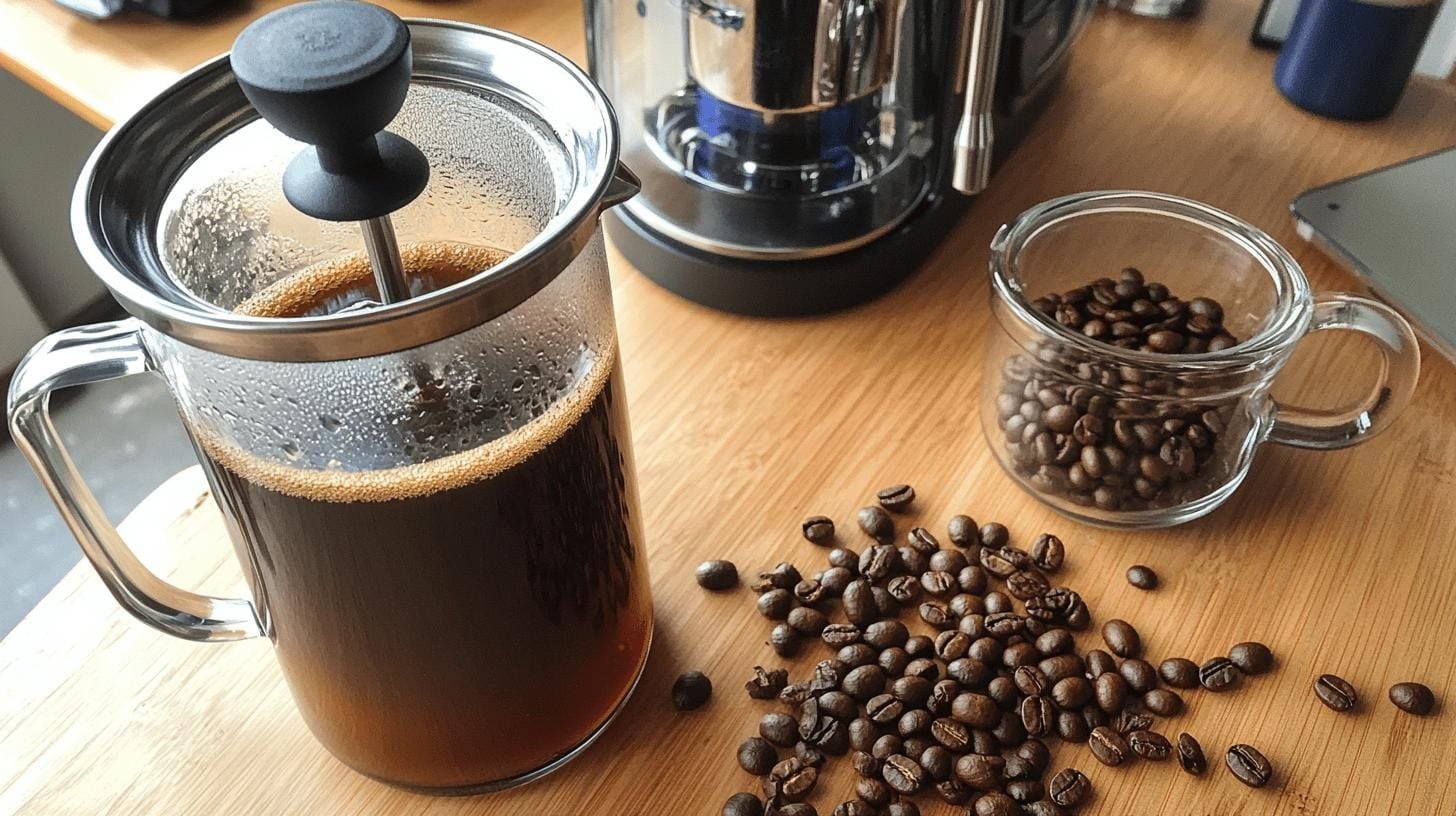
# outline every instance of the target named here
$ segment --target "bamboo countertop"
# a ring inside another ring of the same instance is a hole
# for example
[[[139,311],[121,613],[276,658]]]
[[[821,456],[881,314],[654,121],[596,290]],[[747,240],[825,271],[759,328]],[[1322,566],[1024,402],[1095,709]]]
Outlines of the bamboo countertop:
[[[1171,531],[1100,531],[1063,520],[1018,490],[994,465],[974,417],[987,323],[984,249],[996,227],[1036,201],[1086,188],[1129,187],[1177,192],[1231,210],[1285,241],[1319,289],[1351,288],[1355,282],[1296,236],[1286,205],[1301,189],[1456,143],[1456,95],[1448,85],[1416,81],[1391,119],[1370,125],[1330,122],[1291,108],[1271,86],[1272,56],[1247,46],[1253,2],[1213,3],[1195,23],[1155,22],[1100,11],[1077,48],[1070,76],[1042,121],[920,273],[886,298],[840,315],[802,320],[752,320],[703,310],[658,290],[615,257],[614,279],[658,619],[657,637],[644,681],[622,716],[584,755],[547,779],[513,792],[445,800],[398,792],[348,771],[313,740],[295,711],[266,642],[205,646],[168,639],[124,615],[82,563],[0,644],[0,814],[716,814],[729,793],[756,789],[733,756],[766,707],[741,692],[753,664],[777,665],[748,590],[711,596],[695,586],[691,569],[706,557],[730,557],[747,573],[788,558],[808,567],[824,557],[796,534],[807,513],[832,514],[855,547],[851,513],[881,485],[908,480],[920,491],[919,517],[938,530],[956,511],[1006,522],[1021,543],[1046,529],[1061,534],[1070,550],[1065,582],[1081,591],[1099,620],[1122,616],[1138,625],[1151,657],[1210,657],[1247,638],[1269,643],[1280,667],[1229,695],[1189,692],[1188,711],[1162,728],[1194,732],[1210,753],[1211,773],[1196,780],[1167,763],[1104,769],[1080,746],[1061,746],[1055,763],[1088,771],[1098,794],[1086,814],[1448,814],[1456,812],[1456,656],[1448,635],[1456,614],[1456,371],[1428,353],[1417,396],[1391,431],[1362,447],[1328,454],[1265,446],[1241,491],[1210,517]],[[0,61],[99,126],[122,115],[181,70],[225,48],[244,20],[278,4],[254,1],[241,16],[205,27],[133,19],[94,25],[35,0],[0,0]],[[236,592],[241,582],[217,513],[195,469],[177,476],[132,513],[124,530],[155,570],[183,586]],[[506,27],[582,57],[578,6],[553,0],[536,4],[390,2],[403,13],[468,19]],[[1298,354],[1276,390],[1326,405],[1350,397],[1377,358],[1359,343],[1319,338]],[[1260,747],[1278,771],[1270,788],[1248,790],[1220,767],[1223,748],[1240,740]],[[667,688],[685,669],[706,670],[719,689],[708,707],[685,715],[670,709]],[[1359,715],[1336,715],[1316,701],[1309,684],[1324,671],[1353,681],[1367,701]],[[1404,716],[1383,699],[1397,680],[1423,680],[1447,701],[1435,717]],[[843,759],[813,798],[825,815],[853,789]],[[1129,588],[1121,575],[1134,562],[1155,566],[1165,585],[1151,594]],[[821,654],[812,648],[790,665],[801,675]]]

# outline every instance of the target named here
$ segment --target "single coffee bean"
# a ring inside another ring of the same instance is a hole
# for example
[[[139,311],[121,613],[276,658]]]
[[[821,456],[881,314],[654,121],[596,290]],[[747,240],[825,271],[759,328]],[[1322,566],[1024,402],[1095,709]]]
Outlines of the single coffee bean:
[[[971,738],[970,731],[966,725],[954,719],[943,717],[933,720],[930,727],[931,738],[949,750],[957,752],[964,752],[969,745]]]
[[[801,801],[811,793],[817,782],[818,770],[806,765],[796,757],[790,757],[774,765],[765,781],[765,791],[771,801],[777,797],[789,802]]]
[[[879,778],[882,761],[866,751],[860,750],[854,750],[851,755],[852,766],[858,776],[865,778]]]
[[[932,570],[949,573],[954,576],[971,564],[963,551],[953,549],[941,549],[929,555],[928,568]]]
[[[878,653],[874,648],[861,642],[862,643],[853,643],[840,648],[836,654],[836,658],[850,668],[854,668],[876,663],[878,659]]]
[[[1045,797],[1045,786],[1038,780],[1019,779],[1008,781],[1004,793],[1018,803],[1023,804],[1041,800]],[[1019,810],[1015,813],[1022,814],[1025,810]]]
[[[897,677],[903,674],[911,659],[903,647],[889,647],[881,651],[876,662],[885,672],[888,677]]]
[[[778,694],[779,700],[788,705],[797,707],[814,695],[809,683],[800,682],[786,685]]]
[[[905,739],[902,753],[913,758],[913,757],[918,756],[931,746],[936,744],[933,739],[924,734],[918,734]]]
[[[1322,674],[1315,682],[1314,686],[1316,694],[1325,705],[1338,712],[1344,712],[1352,709],[1357,705],[1358,699],[1356,691],[1353,686],[1343,679],[1333,674]]]
[[[894,791],[882,780],[875,778],[862,778],[856,781],[855,790],[856,794],[862,801],[878,807],[887,804],[895,795]]]
[[[1099,726],[1110,725],[1112,716],[1093,703],[1092,705],[1084,706],[1080,711],[1089,728],[1094,729]]]
[[[1176,749],[1179,764],[1185,772],[1195,776],[1200,775],[1206,770],[1207,762],[1202,748],[1198,741],[1190,734],[1182,731],[1177,738]]]
[[[941,782],[952,777],[955,760],[955,755],[948,749],[942,745],[932,745],[925,749],[918,757],[918,762],[932,780]]]
[[[940,544],[933,534],[924,527],[915,527],[907,534],[907,545],[913,549],[928,556],[934,553],[940,549]]]
[[[914,709],[905,712],[896,724],[897,730],[901,737],[907,738],[925,733],[935,718],[927,709]]]
[[[1075,676],[1080,677],[1086,672],[1087,667],[1082,657],[1074,653],[1065,653],[1046,658],[1038,663],[1038,667],[1053,685],[1065,678]]]
[[[1430,688],[1425,685],[1415,682],[1401,682],[1394,685],[1389,689],[1388,696],[1392,703],[1402,710],[1415,715],[1422,716],[1429,714],[1435,708],[1435,697]]]
[[[793,564],[786,562],[780,562],[771,571],[760,573],[756,582],[757,591],[765,591],[769,588],[792,590],[794,586],[802,580],[802,576],[797,568]]]
[[[871,594],[876,606],[877,611],[881,618],[892,618],[898,616],[900,609],[898,602],[891,596],[887,590],[880,586],[872,586]]]
[[[1079,770],[1072,768],[1065,768],[1053,776],[1048,786],[1048,796],[1052,802],[1059,806],[1069,808],[1075,808],[1082,804],[1091,793],[1091,781]]]
[[[817,698],[820,713],[843,720],[852,720],[857,714],[859,709],[855,700],[847,694],[841,691],[829,691]]]
[[[1123,764],[1131,754],[1131,749],[1126,739],[1114,730],[1106,726],[1099,726],[1092,731],[1088,739],[1088,745],[1095,758],[1104,764],[1110,766],[1117,766]]]
[[[856,751],[868,753],[881,733],[877,723],[866,717],[858,717],[851,721],[847,727],[847,731],[850,747]]]
[[[804,802],[797,802],[795,803],[780,803],[770,812],[766,812],[766,816],[818,816],[817,811],[812,804]]]
[[[937,796],[943,801],[952,805],[961,805],[970,799],[971,793],[970,789],[956,778],[937,783],[933,786]]]
[[[820,637],[830,648],[838,649],[851,644],[860,642],[863,634],[859,628],[853,624],[828,624],[821,630]]]
[[[1004,580],[1020,569],[1014,556],[1010,556],[1006,550],[1001,548],[986,548],[981,551],[979,561],[983,569],[992,575]]]
[[[1132,711],[1125,709],[1114,718],[1110,726],[1125,736],[1137,731],[1150,729],[1153,723],[1152,717],[1148,714]]]
[[[980,545],[981,541],[978,526],[973,518],[965,515],[956,515],[951,518],[948,524],[948,536],[953,545],[963,548]]]
[[[1183,699],[1175,692],[1160,688],[1155,688],[1146,692],[1143,696],[1143,705],[1147,710],[1156,715],[1164,717],[1170,717],[1175,716],[1183,710]]]
[[[1006,580],[1007,589],[1010,594],[1023,601],[1042,596],[1050,589],[1050,585],[1040,571],[1033,569],[1028,570],[1020,570],[1009,576]]]
[[[1199,666],[1186,658],[1170,658],[1165,660],[1159,665],[1158,672],[1164,682],[1173,687],[1186,689],[1199,687]]]
[[[1056,713],[1050,700],[1041,695],[1032,695],[1023,699],[1020,708],[1020,716],[1023,727],[1028,735],[1040,737],[1051,733],[1054,728],[1054,721]]]
[[[991,636],[999,640],[1006,640],[1013,636],[1022,634],[1025,629],[1025,619],[1013,612],[1008,612],[989,613],[985,618],[985,625]]]
[[[1115,659],[1105,651],[1100,649],[1091,649],[1085,655],[1087,674],[1093,679],[1104,674],[1117,672],[1117,664]]]
[[[908,655],[912,658],[926,657],[933,654],[933,640],[927,636],[923,635],[913,635],[907,639],[903,647]]]
[[[1273,773],[1270,763],[1257,749],[1245,744],[1235,744],[1228,749],[1225,758],[1226,765],[1237,779],[1250,787],[1260,788],[1266,785],[1272,777]]]
[[[879,541],[888,541],[894,538],[894,521],[881,508],[873,506],[867,506],[860,509],[857,514],[856,519],[859,526],[864,533]]]
[[[829,592],[824,586],[820,578],[813,578],[800,581],[791,591],[800,604],[811,606],[819,603]],[[821,578],[824,573],[820,573]],[[847,579],[844,584],[847,585]]]
[[[787,625],[800,634],[811,637],[820,635],[828,624],[828,618],[824,613],[810,606],[800,606],[791,610],[786,618]]]
[[[999,548],[1005,546],[1009,541],[1009,531],[1005,525],[997,522],[989,522],[981,526],[978,532],[981,546],[988,548]]]
[[[904,512],[915,499],[915,491],[909,484],[901,484],[887,487],[877,491],[876,498],[882,507],[893,512]]]
[[[1219,692],[1231,689],[1239,683],[1241,675],[1234,663],[1227,658],[1221,656],[1210,659],[1200,666],[1198,672],[1200,684],[1209,691]]]
[[[901,676],[892,681],[889,687],[889,693],[906,705],[912,707],[919,707],[925,705],[930,696],[933,684],[930,680],[917,676]]]
[[[757,608],[759,612],[769,619],[780,620],[786,618],[789,612],[794,606],[794,597],[788,589],[773,588],[763,593],[757,601]]]
[[[985,608],[983,598],[979,595],[960,592],[952,597],[948,603],[947,608],[950,615],[962,619],[970,615],[981,615],[984,623]],[[975,636],[982,636],[978,633],[966,632]]]
[[[881,544],[868,547],[861,554],[859,565],[859,571],[862,576],[872,581],[880,581],[888,578],[900,564],[900,553],[894,546],[887,544]]]
[[[812,695],[817,697],[828,691],[837,689],[844,677],[852,666],[848,663],[837,658],[830,658],[819,662],[814,668],[810,684]]]
[[[851,800],[838,804],[832,813],[835,816],[880,816],[879,809],[872,805],[860,800]]]
[[[1014,609],[1014,604],[1009,595],[998,591],[992,591],[986,593],[983,597],[983,602],[986,608],[986,612],[987,616],[1003,613],[1011,613]]]
[[[798,740],[798,721],[794,718],[781,712],[770,712],[763,715],[760,721],[759,728],[760,736],[776,746],[785,747],[792,747]]]
[[[902,622],[892,619],[878,621],[869,625],[864,631],[863,640],[871,646],[878,649],[903,646],[909,636],[908,630]]]
[[[869,699],[865,705],[865,713],[872,722],[882,725],[887,725],[898,722],[899,718],[905,713],[906,707],[904,703],[890,694],[879,694]]]
[[[1002,653],[1002,665],[1009,669],[1014,669],[1023,666],[1034,666],[1042,657],[1033,643],[1024,640],[1020,640],[1007,646]]]
[[[795,755],[806,765],[817,768],[821,767],[827,759],[826,754],[818,748],[803,741],[797,742],[794,749]]]
[[[1009,711],[1003,714],[996,727],[991,730],[991,734],[995,738],[998,745],[1012,745],[1017,744],[1030,736],[1027,732],[1017,712]]]
[[[1139,634],[1132,625],[1120,619],[1111,619],[1104,624],[1102,631],[1103,638],[1112,652],[1117,655],[1124,658],[1135,658],[1140,655],[1142,647]]]
[[[1038,636],[1034,642],[1039,652],[1047,656],[1055,656],[1064,654],[1071,651],[1074,647],[1074,641],[1070,632],[1063,628],[1052,628]]]
[[[1056,728],[1058,736],[1064,741],[1073,742],[1083,742],[1087,740],[1092,728],[1087,724],[1080,711],[1064,710],[1058,712],[1056,719]]]
[[[1065,558],[1065,546],[1059,537],[1049,533],[1043,533],[1034,540],[1030,553],[1033,565],[1045,572],[1056,572],[1061,569]]]
[[[906,545],[897,548],[899,570],[909,575],[917,575],[929,569],[929,557],[924,553]]]
[[[1130,690],[1135,693],[1144,693],[1156,687],[1158,683],[1158,675],[1156,670],[1146,661],[1136,658],[1131,658],[1124,661],[1119,668],[1119,672],[1128,683]]]
[[[955,576],[951,573],[933,570],[924,572],[921,576],[920,585],[927,594],[937,597],[945,597],[959,589]]]
[[[804,538],[813,543],[823,545],[833,540],[835,531],[833,520],[823,515],[817,515],[806,518],[802,523],[802,531]]]
[[[736,793],[728,799],[723,808],[721,816],[763,816],[764,810],[761,800],[752,793]]]
[[[1098,708],[1102,711],[1111,714],[1122,710],[1126,703],[1128,692],[1128,687],[1124,678],[1116,672],[1109,672],[1097,676],[1093,681],[1094,695]]]
[[[1139,756],[1152,761],[1162,761],[1168,759],[1173,751],[1171,743],[1162,735],[1149,730],[1137,730],[1128,735],[1127,740],[1133,752]]]
[[[1229,651],[1228,657],[1244,675],[1256,675],[1264,673],[1273,668],[1274,658],[1270,649],[1264,644],[1257,642],[1244,642],[1234,645]]]
[[[824,596],[831,597],[839,597],[854,579],[854,574],[847,568],[840,566],[832,566],[824,571],[818,579]]]
[[[993,754],[989,755],[970,753],[957,758],[954,768],[955,777],[970,789],[978,791],[993,791],[1001,788],[1005,761],[1001,756]]]
[[[975,692],[963,692],[954,698],[951,705],[951,717],[974,728],[992,728],[1000,721],[1001,709],[991,697]]]
[[[1070,675],[1059,680],[1051,686],[1050,697],[1055,705],[1064,710],[1072,710],[1079,709],[1093,699],[1093,689],[1092,684],[1080,675]]]
[[[768,643],[780,657],[791,657],[797,654],[800,646],[801,635],[790,623],[780,623],[773,627],[770,633]]]
[[[893,802],[886,806],[883,812],[883,816],[920,816],[920,811],[917,805],[913,802],[903,800],[901,801]]]
[[[983,795],[976,800],[973,809],[975,816],[1016,816],[1021,812],[1018,803],[1005,793],[997,792],[991,792]]]
[[[885,734],[876,740],[871,749],[871,754],[882,761],[894,754],[903,753],[903,740],[898,734]]]
[[[708,701],[712,693],[712,684],[709,678],[701,672],[691,671],[678,676],[671,689],[671,697],[674,707],[680,711],[686,711],[698,708]]]
[[[1048,799],[1044,799],[1037,801],[1029,802],[1022,805],[1023,813],[1027,816],[1065,816],[1069,812]]]
[[[751,774],[758,775],[763,775],[768,773],[778,761],[778,755],[771,743],[761,737],[753,737],[746,740],[738,747],[738,762],[743,769]]]
[[[926,657],[913,659],[906,667],[903,674],[907,676],[917,676],[933,681],[939,677],[939,666],[933,659]]]
[[[866,701],[884,691],[886,681],[884,670],[872,662],[852,669],[846,674],[841,684],[841,689],[855,699],[861,701]]]
[[[912,759],[902,754],[895,754],[885,760],[882,769],[882,778],[894,791],[906,795],[915,793],[923,787],[927,780],[927,775],[924,769]]]
[[[867,626],[879,619],[879,612],[873,596],[872,586],[867,580],[859,579],[850,583],[844,590],[841,601],[846,616],[851,623],[861,627]]]
[[[1034,666],[1022,666],[1013,670],[1012,679],[1021,693],[1029,696],[1044,694],[1049,686],[1045,674],[1038,668]]]
[[[830,550],[827,556],[827,560],[831,567],[843,568],[853,572],[857,572],[860,555],[850,548],[836,547]]]
[[[1159,579],[1156,573],[1149,567],[1142,565],[1134,565],[1127,570],[1126,577],[1129,583],[1137,588],[1145,590],[1152,590],[1158,587]]]
[[[731,561],[723,560],[710,560],[702,563],[695,569],[695,577],[699,585],[705,589],[716,591],[720,591],[732,588],[738,584],[739,578],[737,568]]]
[[[754,677],[745,683],[745,688],[750,698],[757,699],[771,699],[779,694],[787,686],[788,673],[786,669],[765,670],[762,666],[754,666]]]

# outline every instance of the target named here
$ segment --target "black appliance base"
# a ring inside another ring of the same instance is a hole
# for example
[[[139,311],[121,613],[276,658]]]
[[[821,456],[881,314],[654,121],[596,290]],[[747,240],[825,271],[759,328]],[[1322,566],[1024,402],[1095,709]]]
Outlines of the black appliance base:
[[[903,225],[871,243],[836,255],[793,261],[754,260],[710,254],[657,233],[620,208],[610,210],[605,219],[607,232],[620,252],[649,279],[684,298],[720,310],[754,316],[793,316],[833,312],[866,302],[891,290],[919,267],[965,210],[971,199],[952,193],[922,205]]]

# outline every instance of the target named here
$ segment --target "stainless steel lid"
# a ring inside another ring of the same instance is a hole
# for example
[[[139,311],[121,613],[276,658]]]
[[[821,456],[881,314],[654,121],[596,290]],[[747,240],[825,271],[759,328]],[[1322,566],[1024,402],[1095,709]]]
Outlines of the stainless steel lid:
[[[400,242],[449,241],[484,244],[510,253],[505,260],[457,283],[387,305],[291,318],[256,317],[233,312],[240,303],[283,277],[339,255],[363,252],[357,227],[308,218],[290,207],[281,190],[282,171],[302,147],[261,120],[240,91],[226,55],[193,70],[107,134],[88,161],[73,196],[72,225],[81,254],[127,310],[154,328],[189,344],[245,359],[311,361],[350,359],[408,349],[467,330],[507,312],[552,280],[591,240],[602,210],[636,193],[636,179],[618,164],[618,132],[608,101],[583,72],[553,50],[511,34],[452,21],[411,20],[414,71],[404,107],[388,128],[417,144],[431,162],[431,178],[422,196],[393,215]]]

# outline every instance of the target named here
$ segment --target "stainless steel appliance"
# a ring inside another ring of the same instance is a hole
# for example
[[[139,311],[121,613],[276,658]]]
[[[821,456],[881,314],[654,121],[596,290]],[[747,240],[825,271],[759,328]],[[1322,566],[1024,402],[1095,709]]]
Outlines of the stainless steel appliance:
[[[786,314],[833,310],[879,295],[914,270],[1036,116],[1065,67],[1070,47],[1090,13],[1091,0],[586,0],[590,72],[611,98],[621,121],[625,162],[642,178],[643,193],[614,212],[607,228],[622,251],[650,278],[688,298],[728,310],[757,314]]]

